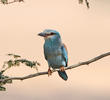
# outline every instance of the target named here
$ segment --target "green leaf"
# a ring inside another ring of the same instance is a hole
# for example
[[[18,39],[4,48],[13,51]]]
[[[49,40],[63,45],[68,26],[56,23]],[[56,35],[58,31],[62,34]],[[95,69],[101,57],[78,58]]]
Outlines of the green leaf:
[[[82,4],[83,2],[83,0],[79,0],[79,4]]]
[[[7,80],[6,83],[11,84],[12,82],[12,80]]]
[[[1,77],[4,71],[3,69],[0,73],[0,77]]]
[[[29,61],[27,61],[24,63],[28,66],[33,67],[33,63]]]
[[[12,56],[14,54],[7,54],[8,56]]]
[[[10,60],[7,62],[8,66],[9,67],[13,66],[13,62],[14,61]]]
[[[11,54],[8,54],[8,56],[13,56],[15,58],[20,58],[22,56],[14,54],[9,53]]]
[[[6,91],[6,88],[1,86],[0,87],[0,91]]]
[[[14,61],[14,66],[20,66],[20,62],[17,60]]]
[[[22,56],[17,55],[13,55],[14,58],[20,58]]]
[[[4,4],[8,4],[8,0],[2,0],[0,1]]]

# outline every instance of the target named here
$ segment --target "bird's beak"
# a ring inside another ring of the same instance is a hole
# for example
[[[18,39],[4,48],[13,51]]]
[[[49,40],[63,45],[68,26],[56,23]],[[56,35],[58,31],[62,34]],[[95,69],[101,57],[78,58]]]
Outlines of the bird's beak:
[[[41,32],[41,33],[38,34],[39,36],[46,37],[46,33]]]

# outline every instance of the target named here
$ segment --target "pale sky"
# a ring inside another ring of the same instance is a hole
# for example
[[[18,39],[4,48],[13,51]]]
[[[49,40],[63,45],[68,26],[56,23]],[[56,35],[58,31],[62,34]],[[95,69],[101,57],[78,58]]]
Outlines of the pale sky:
[[[90,9],[88,10],[85,5],[79,5],[77,0],[25,0],[25,3],[16,3],[8,5],[0,5],[0,47],[1,45],[0,52],[0,65],[2,65],[4,60],[8,59],[6,55],[8,53],[13,53],[18,54],[25,58],[32,60],[36,60],[41,63],[39,71],[47,71],[48,67],[47,63],[44,58],[43,51],[43,45],[44,41],[42,37],[37,36],[37,34],[47,28],[52,29],[59,31],[62,37],[62,40],[67,46],[69,54],[69,65],[75,64],[81,61],[85,61],[101,54],[110,51],[110,45],[109,47],[110,39],[110,0],[90,0]],[[22,81],[24,82],[18,81],[13,81],[13,84],[9,85],[6,85],[7,91],[0,93],[0,100],[25,100],[23,99],[30,100],[62,100],[60,99],[67,100],[110,100],[110,57],[106,57],[98,61],[87,66],[82,66],[78,68],[66,71],[69,77],[68,81],[64,81],[59,77],[57,73],[53,73],[51,77],[46,76],[42,76]],[[6,73],[10,76],[22,76],[37,72],[36,70],[23,66],[16,68],[16,67],[11,69]]]

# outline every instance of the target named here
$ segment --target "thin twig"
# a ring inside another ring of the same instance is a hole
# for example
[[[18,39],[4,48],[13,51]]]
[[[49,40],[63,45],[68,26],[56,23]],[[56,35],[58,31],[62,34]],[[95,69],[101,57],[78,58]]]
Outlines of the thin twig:
[[[90,8],[88,0],[85,0],[87,8]]]
[[[10,1],[4,4],[11,4],[17,2],[24,2],[24,0],[13,0],[15,1]],[[1,3],[3,4],[2,1]]]
[[[109,52],[102,54],[87,61],[81,62],[73,65],[65,68],[65,70],[76,68],[83,65],[89,65],[89,64],[101,59],[110,55],[110,52]],[[8,80],[23,80],[35,77],[43,75],[47,75],[48,74],[47,70],[46,72],[40,72],[33,74],[28,75],[23,77],[12,77],[4,79],[0,79],[0,82],[4,82]],[[51,71],[54,72],[55,72],[59,70],[60,69],[56,69],[56,70]]]
[[[79,4],[83,4],[84,1],[85,1],[87,8],[90,8],[88,0],[83,0],[79,0]]]

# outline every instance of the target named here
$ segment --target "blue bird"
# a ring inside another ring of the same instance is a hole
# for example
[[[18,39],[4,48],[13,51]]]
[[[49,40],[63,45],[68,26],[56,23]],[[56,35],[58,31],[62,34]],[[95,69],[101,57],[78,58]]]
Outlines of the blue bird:
[[[68,78],[68,77],[65,71],[64,67],[67,67],[68,61],[68,54],[66,46],[62,43],[60,35],[58,31],[50,29],[45,29],[45,30],[37,35],[44,37],[45,41],[44,46],[44,55],[46,60],[47,60],[49,68],[48,71],[48,75],[49,77],[52,73],[51,68],[56,69],[60,69],[58,72],[59,76],[66,81]]]

